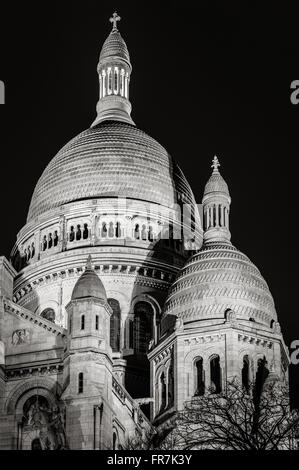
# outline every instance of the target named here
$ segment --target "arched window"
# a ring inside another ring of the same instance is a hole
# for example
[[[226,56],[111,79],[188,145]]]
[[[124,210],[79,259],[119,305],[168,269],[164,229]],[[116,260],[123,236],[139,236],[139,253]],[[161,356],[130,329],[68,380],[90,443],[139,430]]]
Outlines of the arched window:
[[[69,331],[71,334],[72,330],[72,317],[70,317],[69,322]]]
[[[113,432],[113,450],[117,450],[117,436],[116,432]]]
[[[95,329],[98,330],[99,328],[99,317],[97,314],[95,317]]]
[[[48,240],[48,248],[51,248],[53,244],[53,242],[52,233],[49,233]]]
[[[111,68],[108,68],[108,95],[112,94],[112,72]]]
[[[116,299],[110,298],[109,297],[108,302],[113,312],[110,318],[110,345],[112,349],[113,352],[119,352],[120,348],[120,307],[119,303]]]
[[[249,392],[250,383],[249,376],[250,364],[248,355],[245,355],[243,358],[242,377],[242,384],[247,393]]]
[[[56,247],[58,243],[58,233],[56,230],[54,233],[54,246]]]
[[[164,410],[166,406],[166,383],[165,376],[164,372],[160,375],[159,386],[159,410],[160,412]]]
[[[214,228],[216,226],[216,222],[217,218],[216,219],[217,215],[217,211],[216,206],[215,204],[213,207],[213,224]]]
[[[210,363],[210,377],[211,385],[210,383],[212,393],[220,393],[222,389],[221,384],[221,374],[220,359],[218,355],[216,355],[211,358]]]
[[[105,222],[102,223],[101,236],[102,238],[106,238],[107,236],[107,226]]]
[[[82,234],[81,227],[80,223],[78,226],[77,224],[76,236],[76,240],[78,240],[76,241],[81,240]]]
[[[41,442],[39,438],[34,438],[31,443],[31,450],[42,450]]]
[[[120,222],[117,222],[116,225],[116,237],[119,238],[121,237],[121,226]]]
[[[47,248],[47,239],[46,235],[44,235],[43,240],[43,250],[44,252]]]
[[[81,371],[78,375],[78,393],[83,393],[84,387],[84,377],[82,372]]]
[[[265,382],[269,374],[269,371],[267,367],[267,361],[265,356],[262,358],[258,359],[256,377],[254,391],[254,397],[257,402],[260,398],[263,388]]]
[[[222,215],[222,207],[220,204],[218,207],[218,214],[219,226],[221,227],[223,226]]]
[[[82,315],[81,318],[81,330],[84,330],[85,328],[85,315]]]
[[[153,307],[147,302],[141,301],[136,303],[134,310],[134,336],[133,340],[135,353],[140,354],[146,354],[148,351],[148,347],[151,340],[154,336],[154,330],[153,326],[154,314]]]
[[[83,235],[83,239],[87,239],[89,235],[88,226],[88,224],[86,223],[84,224]]]
[[[118,88],[119,90],[118,83],[118,69],[116,66],[114,69],[114,94],[118,94]]]
[[[69,240],[71,242],[73,242],[75,238],[74,226],[72,226],[70,227]]]
[[[195,387],[194,396],[200,396],[204,395],[205,391],[204,376],[203,365],[203,361],[202,357],[200,357],[195,360],[194,365],[195,383]]]
[[[134,237],[135,239],[139,239],[140,237],[140,231],[139,224],[136,224],[135,227],[134,233]]]
[[[169,365],[168,376],[168,407],[172,407],[174,402],[174,357],[173,350],[172,350],[170,366]]]
[[[46,319],[51,322],[55,323],[55,311],[51,308],[47,308],[43,310],[40,315],[41,317]]]

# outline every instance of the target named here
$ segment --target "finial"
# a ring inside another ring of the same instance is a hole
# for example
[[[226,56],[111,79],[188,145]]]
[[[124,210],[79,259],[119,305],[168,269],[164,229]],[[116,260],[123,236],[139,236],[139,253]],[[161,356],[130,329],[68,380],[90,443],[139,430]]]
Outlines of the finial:
[[[109,20],[112,24],[113,22],[113,26],[112,30],[114,31],[117,31],[117,22],[121,20],[121,17],[116,13],[118,12],[114,12],[112,16]]]
[[[211,167],[213,168],[213,172],[214,172],[218,171],[218,167],[220,167],[220,164],[217,156],[213,156],[215,157],[213,158]]]
[[[92,265],[91,263],[92,259],[90,253],[87,259],[86,265],[86,269],[90,269],[90,270],[92,269]]]

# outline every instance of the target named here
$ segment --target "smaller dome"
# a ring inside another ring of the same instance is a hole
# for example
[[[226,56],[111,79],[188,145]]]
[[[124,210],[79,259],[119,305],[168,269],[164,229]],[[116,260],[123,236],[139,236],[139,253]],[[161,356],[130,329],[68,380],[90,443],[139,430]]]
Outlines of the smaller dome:
[[[72,293],[72,300],[80,299],[85,298],[92,297],[107,301],[106,291],[102,282],[91,266],[91,259],[89,256],[87,263],[84,273],[80,277],[76,283]]]
[[[228,197],[229,196],[229,192],[227,183],[225,181],[219,172],[217,171],[218,172],[213,172],[211,176],[206,184],[205,188],[204,193],[205,196],[212,193],[219,192],[225,193]]]
[[[208,196],[214,193],[222,193],[228,197],[230,197],[228,186],[227,184],[221,175],[218,169],[220,165],[218,158],[215,156],[212,162],[212,165],[213,171],[207,183],[206,184],[204,192],[204,197]]]
[[[117,58],[124,60],[130,65],[130,58],[128,50],[125,42],[122,37],[120,33],[117,29],[113,29],[105,41],[102,48],[99,61],[102,62],[102,61],[110,58],[114,60]]]

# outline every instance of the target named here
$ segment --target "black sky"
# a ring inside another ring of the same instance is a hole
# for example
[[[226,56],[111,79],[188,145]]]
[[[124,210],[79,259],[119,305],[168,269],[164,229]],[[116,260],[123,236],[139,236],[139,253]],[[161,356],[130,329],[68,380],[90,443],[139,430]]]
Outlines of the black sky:
[[[112,1],[18,3],[1,7],[0,55],[0,78],[6,84],[6,104],[0,107],[1,202],[2,206],[1,252],[8,257],[20,228],[24,225],[33,189],[45,166],[63,145],[81,131],[89,127],[94,118],[98,92],[96,68],[100,49],[111,28],[108,20],[115,9],[122,18],[119,28],[128,46],[133,67],[130,89],[130,96],[133,108],[132,116],[138,127],[146,131],[166,147],[182,168],[199,203],[210,171],[210,159],[217,153],[221,163],[221,171],[227,182],[232,196],[231,219],[232,242],[241,250],[245,252],[259,268],[267,281],[273,295],[287,345],[299,337],[299,317],[297,304],[298,252],[297,240],[298,194],[299,107],[290,103],[290,83],[299,78],[298,49],[299,14],[292,3],[249,2],[165,1]],[[299,376],[299,365],[292,368],[292,377]]]

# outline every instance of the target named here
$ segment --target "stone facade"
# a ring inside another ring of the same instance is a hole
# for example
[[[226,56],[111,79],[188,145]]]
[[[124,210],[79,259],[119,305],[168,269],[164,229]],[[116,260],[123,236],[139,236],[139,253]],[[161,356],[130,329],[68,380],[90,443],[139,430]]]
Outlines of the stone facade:
[[[227,185],[220,174],[218,159],[213,159],[213,173],[206,186],[203,201],[204,228],[192,191],[181,170],[161,145],[135,126],[130,114],[129,85],[132,68],[127,47],[116,26],[118,18],[115,14],[112,19],[113,27],[102,48],[98,67],[99,81],[99,99],[96,118],[91,127],[70,141],[47,166],[34,190],[26,224],[19,233],[9,261],[0,257],[0,449],[116,449],[124,446],[128,438],[145,436],[157,426],[163,426],[176,411],[182,409],[186,400],[211,385],[218,391],[229,378],[242,375],[245,357],[248,380],[254,379],[261,358],[283,379],[287,381],[288,357],[269,288],[256,267],[231,244],[229,228],[230,197]]]

